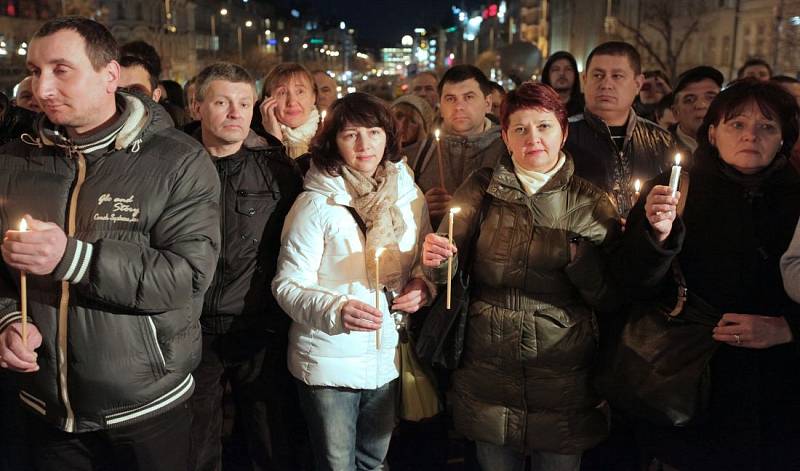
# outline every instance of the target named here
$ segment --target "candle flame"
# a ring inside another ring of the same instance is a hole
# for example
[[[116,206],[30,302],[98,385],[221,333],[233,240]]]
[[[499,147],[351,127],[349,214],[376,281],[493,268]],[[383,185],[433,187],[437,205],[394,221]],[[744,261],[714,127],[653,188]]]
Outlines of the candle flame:
[[[638,193],[640,192],[641,188],[641,182],[638,178],[634,183],[635,192]]]
[[[438,129],[435,129],[434,134],[437,141],[441,140],[440,139],[440,129],[436,128]]]
[[[327,114],[327,110],[323,110],[321,114],[321,119],[324,123]]]
[[[385,249],[386,248],[382,247],[376,250],[375,257],[376,262],[381,256]]]
[[[452,214],[456,214],[460,212],[461,208],[459,207],[453,207],[448,211]]]
[[[676,166],[680,166],[681,160],[681,155],[680,153],[676,153],[675,156],[675,164]]]
[[[27,220],[24,218],[20,220],[19,227],[19,231],[24,232],[28,230]]]

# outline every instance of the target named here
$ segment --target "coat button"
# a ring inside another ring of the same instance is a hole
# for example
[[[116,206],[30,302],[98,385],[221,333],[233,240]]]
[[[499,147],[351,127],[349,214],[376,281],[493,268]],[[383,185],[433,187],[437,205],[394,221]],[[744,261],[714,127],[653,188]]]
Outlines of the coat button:
[[[255,215],[256,211],[254,208],[249,208],[248,213],[251,216]]]
[[[247,238],[246,234],[241,234],[241,239],[244,240]]]

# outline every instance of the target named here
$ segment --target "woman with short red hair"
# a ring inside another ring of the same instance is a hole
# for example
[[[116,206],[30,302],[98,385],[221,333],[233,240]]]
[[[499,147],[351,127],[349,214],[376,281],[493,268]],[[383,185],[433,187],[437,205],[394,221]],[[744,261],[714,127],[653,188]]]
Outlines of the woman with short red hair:
[[[451,207],[460,207],[454,222],[454,243],[463,261],[472,252],[469,318],[461,367],[453,375],[453,404],[456,429],[477,443],[477,457],[484,471],[522,470],[529,454],[535,470],[578,470],[582,452],[603,440],[608,427],[606,410],[590,385],[589,372],[597,350],[597,332],[593,308],[613,308],[613,297],[604,275],[603,250],[619,232],[617,212],[604,192],[573,174],[572,158],[561,150],[567,136],[566,111],[556,92],[547,85],[527,82],[508,94],[501,107],[502,136],[509,152],[494,169],[484,168],[474,173],[454,194]],[[446,261],[453,251],[446,238],[429,233],[423,246],[423,261],[433,279],[446,279]],[[479,231],[473,240],[471,228]]]

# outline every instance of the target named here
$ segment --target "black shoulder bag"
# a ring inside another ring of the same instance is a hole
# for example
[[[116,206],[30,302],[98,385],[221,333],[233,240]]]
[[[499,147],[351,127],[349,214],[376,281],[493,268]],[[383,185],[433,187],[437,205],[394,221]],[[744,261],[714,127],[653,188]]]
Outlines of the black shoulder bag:
[[[618,337],[609,343],[609,350],[603,354],[596,380],[597,387],[615,409],[629,416],[664,426],[684,426],[702,419],[707,408],[711,385],[709,363],[719,344],[712,339],[712,331],[721,316],[720,312],[701,298],[689,292],[683,272],[676,256],[672,264],[672,275],[677,287],[677,297],[674,305],[663,302],[656,304],[637,304],[632,307]],[[688,193],[689,175],[681,176],[680,191],[683,196],[676,212],[681,215]]]
[[[471,226],[471,232],[467,246],[458,250],[463,257],[456,273],[452,281],[451,304],[451,309],[446,309],[446,296],[440,293],[430,308],[417,337],[415,346],[417,355],[420,361],[435,368],[450,370],[455,369],[459,366],[464,347],[470,295],[470,286],[471,270],[475,256],[475,248],[480,231],[480,226],[484,220],[492,199],[491,195],[484,193],[477,219]]]

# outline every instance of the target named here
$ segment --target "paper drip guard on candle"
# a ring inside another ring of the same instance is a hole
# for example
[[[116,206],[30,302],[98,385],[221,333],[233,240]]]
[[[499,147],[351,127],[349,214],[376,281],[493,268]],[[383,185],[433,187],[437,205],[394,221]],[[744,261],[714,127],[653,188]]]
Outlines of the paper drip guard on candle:
[[[452,262],[453,256],[451,255],[448,259],[447,284],[446,299],[446,308],[448,311],[451,307],[452,276]],[[449,209],[449,225],[448,236],[449,244],[452,245],[453,243],[453,235],[454,215],[461,211],[459,207],[454,207]]]
[[[375,256],[375,308],[380,312],[380,295],[381,291],[380,286],[380,258],[382,254],[385,249],[383,247],[376,249]],[[376,331],[376,347],[379,351],[381,348],[381,330],[380,326]],[[388,307],[391,309],[391,306]]]
[[[676,165],[672,166],[669,184],[673,198],[676,194],[679,186],[680,175],[681,171],[680,161],[681,163],[681,154],[676,152],[675,157],[675,164]]]
[[[21,324],[23,345],[27,347],[27,279],[26,274],[23,270],[20,274],[20,296]],[[19,224],[19,232],[25,232],[28,230],[26,219],[23,218]]]

